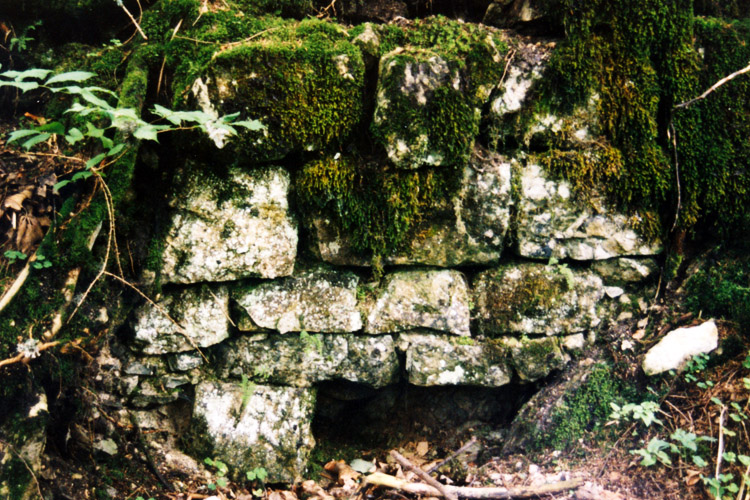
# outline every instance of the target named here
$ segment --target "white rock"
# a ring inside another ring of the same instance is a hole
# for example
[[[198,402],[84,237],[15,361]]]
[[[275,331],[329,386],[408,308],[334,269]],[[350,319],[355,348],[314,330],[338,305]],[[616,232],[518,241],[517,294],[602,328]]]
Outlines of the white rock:
[[[670,332],[657,344],[647,352],[642,365],[645,373],[650,376],[667,371],[681,369],[693,356],[713,351],[718,345],[718,332],[715,322],[712,320],[695,327],[679,328]]]
[[[618,297],[622,295],[624,292],[623,288],[612,286],[605,286],[604,289],[605,293],[608,297],[613,299]]]

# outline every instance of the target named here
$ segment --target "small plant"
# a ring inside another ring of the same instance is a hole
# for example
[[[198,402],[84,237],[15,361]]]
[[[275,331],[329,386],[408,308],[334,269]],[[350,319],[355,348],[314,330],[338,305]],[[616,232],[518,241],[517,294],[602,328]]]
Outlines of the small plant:
[[[257,365],[254,369],[253,376],[262,382],[267,382],[270,377],[273,373],[272,369],[265,365]]]
[[[216,479],[215,483],[211,483],[207,484],[207,488],[212,491],[216,490],[217,486],[222,488],[227,486],[228,482],[226,475],[228,472],[228,468],[226,464],[217,459],[212,459],[208,457],[204,459],[204,463],[216,469]]]
[[[322,354],[324,347],[323,341],[321,335],[310,335],[306,330],[300,330],[300,338],[306,345],[304,350],[305,354],[309,354],[312,350],[316,350],[318,353]]]
[[[25,260],[28,256],[24,253],[19,251],[13,250],[9,250],[4,253],[4,255],[8,260],[9,264],[14,264],[18,260]]]
[[[561,264],[555,257],[551,257],[548,262],[547,266],[553,268],[554,268],[555,272],[562,276],[565,280],[567,287],[569,290],[573,288],[575,283],[575,278],[572,271],[567,264],[563,263]]]
[[[11,52],[15,50],[19,52],[24,52],[29,48],[27,44],[35,39],[32,37],[28,36],[28,34],[42,24],[42,20],[38,20],[24,28],[22,32],[19,36],[15,36],[10,39],[9,49]]]
[[[256,384],[249,379],[246,374],[242,374],[241,385],[241,391],[242,395],[240,408],[239,411],[239,417],[243,414],[252,394],[255,392]]]
[[[621,407],[614,403],[609,403],[613,411],[610,418],[618,422],[623,419],[628,417],[635,421],[640,421],[649,428],[653,422],[663,426],[663,422],[656,417],[656,413],[660,411],[658,403],[651,401],[646,401],[640,404],[628,403]]]
[[[44,269],[52,267],[52,263],[42,254],[37,254],[35,261],[31,263],[31,266],[36,269]]]
[[[262,497],[265,490],[263,484],[268,475],[268,473],[266,469],[262,467],[257,467],[252,470],[246,472],[246,477],[248,481],[259,484],[259,486],[252,489],[252,494],[256,497]]]

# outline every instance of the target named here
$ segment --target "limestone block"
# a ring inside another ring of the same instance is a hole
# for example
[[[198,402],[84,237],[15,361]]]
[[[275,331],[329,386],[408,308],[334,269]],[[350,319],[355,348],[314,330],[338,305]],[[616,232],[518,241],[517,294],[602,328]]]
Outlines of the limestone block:
[[[695,355],[711,352],[718,347],[718,330],[714,321],[710,320],[694,327],[679,328],[669,332],[654,346],[646,354],[642,364],[644,371],[647,375],[654,375],[671,370],[679,370]]]
[[[400,375],[400,368],[392,337],[387,335],[374,337],[345,334],[328,335],[319,334],[298,336],[287,335],[241,336],[224,343],[216,352],[217,368],[221,378],[239,378],[244,375],[257,382],[302,387],[309,387],[318,382],[343,379],[377,388],[396,383]]]
[[[167,293],[161,300],[157,301],[158,308],[148,303],[137,309],[131,325],[134,332],[133,346],[145,354],[157,355],[190,351],[219,343],[229,336],[228,313],[229,294],[226,287],[202,285]],[[167,312],[170,317],[166,316],[163,311]]]
[[[499,387],[511,382],[512,370],[508,364],[506,348],[502,344],[463,337],[430,334],[430,332],[415,331],[399,335],[398,348],[406,354],[406,369],[409,383],[421,386],[466,385],[489,387]]]
[[[214,458],[221,460],[233,470],[240,472],[263,466],[268,473],[267,483],[287,482],[291,483],[302,476],[306,468],[308,457],[315,443],[311,429],[316,396],[315,389],[307,389],[258,385],[244,390],[239,383],[227,383],[215,381],[203,381],[196,387],[194,412],[190,427],[189,435],[195,437],[189,441],[193,452],[198,454],[204,449],[212,449]]]
[[[545,377],[555,370],[563,368],[569,359],[561,350],[559,338],[554,337],[547,337],[535,339],[523,339],[507,338],[503,340],[510,351],[514,368],[523,382],[532,382]]]
[[[321,268],[314,268],[280,280],[249,287],[237,287],[232,292],[232,297],[247,313],[255,325],[284,333],[292,331],[323,332],[353,332],[362,329],[362,320],[357,305],[357,287],[359,279],[354,273]]]
[[[250,170],[231,168],[225,180],[202,175],[196,167],[189,170],[172,203],[174,210],[165,242],[161,274],[163,282],[182,283],[227,281],[250,277],[274,278],[292,273],[296,256],[298,237],[296,223],[289,211],[288,196],[290,181],[288,173],[279,166]]]
[[[623,257],[619,258],[597,261],[592,264],[592,270],[601,276],[606,283],[618,284],[619,283],[638,283],[644,281],[653,276],[659,271],[659,267],[655,259],[647,257],[638,259]]]
[[[392,265],[407,265],[418,264],[445,267],[472,264],[485,264],[497,262],[503,249],[510,224],[511,196],[511,162],[502,156],[476,146],[472,157],[463,171],[461,185],[454,196],[426,215],[403,250],[383,257],[384,263]],[[310,225],[313,236],[313,250],[322,260],[337,265],[369,265],[369,259],[355,254],[348,238],[332,218],[320,213],[311,217]]]
[[[416,270],[399,272],[388,275],[376,301],[372,305],[368,313],[365,332],[375,334],[397,332],[421,327],[468,337],[470,320],[468,287],[462,274],[452,270]]]
[[[550,180],[539,165],[530,162],[521,172],[521,190],[518,202],[517,251],[518,255],[531,258],[548,259],[552,257],[559,259],[569,258],[575,260],[599,260],[625,256],[649,256],[657,254],[661,251],[660,241],[649,242],[637,233],[632,220],[622,214],[612,212],[606,207],[596,213],[588,206],[573,199],[569,182]]]
[[[547,265],[532,263],[513,263],[480,273],[474,281],[474,299],[476,324],[480,333],[492,336],[511,334],[524,335],[568,335],[583,332],[598,325],[601,320],[596,306],[604,294],[601,278],[589,272],[570,269],[563,265]]]

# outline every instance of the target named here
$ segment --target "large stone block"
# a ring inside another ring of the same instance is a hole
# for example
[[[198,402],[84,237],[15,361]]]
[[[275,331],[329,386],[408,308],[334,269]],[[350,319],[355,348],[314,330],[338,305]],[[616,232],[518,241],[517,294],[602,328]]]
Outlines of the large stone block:
[[[226,383],[206,380],[196,387],[194,412],[189,431],[191,452],[204,458],[208,456],[224,461],[238,478],[242,472],[259,467],[266,468],[269,483],[284,482],[291,483],[302,477],[307,465],[308,456],[315,444],[311,429],[316,396],[315,389],[263,386],[259,385],[242,387],[239,383]]]
[[[226,287],[202,285],[165,294],[163,298],[156,302],[156,307],[150,303],[144,305],[137,309],[131,325],[134,332],[133,346],[145,354],[156,355],[189,351],[219,343],[229,337],[228,312],[229,295]]]
[[[480,333],[493,336],[509,334],[526,335],[567,335],[585,331],[598,325],[601,319],[597,310],[597,304],[604,294],[601,278],[587,271],[572,270],[563,265],[547,265],[531,263],[515,263],[480,273],[474,283],[474,296],[476,324]]]
[[[660,241],[648,241],[636,231],[634,221],[625,215],[611,211],[610,207],[603,205],[601,210],[595,211],[592,206],[574,199],[569,182],[551,180],[539,165],[530,163],[521,170],[520,187],[520,198],[517,203],[518,208],[517,229],[517,254],[524,257],[547,259],[551,257],[559,259],[568,258],[576,260],[599,260],[625,256],[648,256],[658,254],[661,250]]]
[[[290,331],[325,332],[353,332],[362,329],[362,320],[357,305],[357,287],[359,279],[354,273],[321,268],[316,268],[283,279],[248,287],[238,287],[233,290],[232,297],[247,313],[257,326],[285,333]]]
[[[429,332],[416,331],[399,335],[398,348],[407,355],[405,367],[409,383],[422,386],[465,385],[488,387],[498,387],[510,383],[512,376],[512,370],[508,364],[507,350],[503,344],[490,341],[481,341],[469,338],[430,334]]]
[[[510,224],[511,196],[511,164],[505,157],[476,146],[468,165],[464,168],[460,186],[452,198],[444,200],[440,205],[427,213],[402,250],[382,257],[384,263],[394,265],[418,264],[445,267],[472,264],[485,264],[497,262],[503,249]],[[336,265],[369,265],[369,259],[354,252],[349,238],[334,218],[323,213],[310,216],[313,250],[321,259]]]
[[[450,270],[417,270],[392,273],[385,278],[385,283],[374,302],[369,309],[365,331],[373,334],[397,332],[421,327],[468,337],[470,320],[468,287],[462,273]]]
[[[220,179],[200,173],[194,165],[187,171],[182,185],[172,200],[174,209],[163,253],[162,278],[163,282],[186,283],[233,280],[253,276],[268,278],[289,275],[293,271],[298,239],[296,224],[289,211],[288,198],[290,180],[287,171],[279,167],[262,168],[248,171],[235,168],[229,170],[226,178]]]
[[[342,334],[331,335],[319,334],[298,336],[263,335],[238,337],[225,343],[216,351],[217,369],[222,378],[246,376],[261,383],[269,383],[300,387],[309,387],[318,382],[343,379],[377,388],[396,383],[400,375],[400,368],[392,337],[387,335],[374,337]]]

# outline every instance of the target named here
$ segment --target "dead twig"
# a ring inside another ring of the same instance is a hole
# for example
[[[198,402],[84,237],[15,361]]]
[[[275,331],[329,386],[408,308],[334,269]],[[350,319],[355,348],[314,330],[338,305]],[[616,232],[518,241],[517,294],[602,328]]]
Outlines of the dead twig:
[[[136,28],[139,33],[140,33],[144,40],[148,40],[148,38],[144,32],[142,30],[138,22],[133,16],[124,4],[120,1],[117,1],[118,5],[120,6],[130,19],[133,24]]]
[[[499,487],[460,487],[443,485],[443,487],[457,497],[476,500],[495,499],[533,498],[579,488],[585,482],[580,479],[573,479],[539,486],[507,489]],[[416,495],[442,497],[443,493],[435,487],[421,483],[413,483],[382,473],[373,473],[366,477],[365,481],[371,485],[388,487]]]
[[[448,457],[432,467],[425,472],[428,474],[437,471],[439,468],[453,460],[462,453],[466,451],[474,445],[477,441],[476,437],[472,437],[470,441],[469,441],[454,452]]]
[[[704,99],[713,92],[725,84],[739,76],[750,71],[750,63],[749,65],[721,79],[700,95],[690,100],[675,105],[673,109],[686,108],[698,101]]]
[[[445,497],[448,500],[458,500],[455,494],[447,489],[446,486],[441,483],[420,468],[411,463],[411,462],[395,450],[391,450],[390,454],[397,462],[407,469],[416,473],[420,478],[439,491],[441,496]]]

